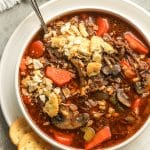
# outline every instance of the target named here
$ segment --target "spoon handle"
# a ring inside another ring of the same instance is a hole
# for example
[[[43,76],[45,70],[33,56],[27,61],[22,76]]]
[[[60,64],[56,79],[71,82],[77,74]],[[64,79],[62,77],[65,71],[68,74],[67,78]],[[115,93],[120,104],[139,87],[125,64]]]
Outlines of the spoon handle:
[[[33,8],[41,23],[41,25],[43,28],[45,33],[48,33],[48,29],[46,25],[46,23],[45,23],[40,11],[36,0],[30,0],[32,8]]]

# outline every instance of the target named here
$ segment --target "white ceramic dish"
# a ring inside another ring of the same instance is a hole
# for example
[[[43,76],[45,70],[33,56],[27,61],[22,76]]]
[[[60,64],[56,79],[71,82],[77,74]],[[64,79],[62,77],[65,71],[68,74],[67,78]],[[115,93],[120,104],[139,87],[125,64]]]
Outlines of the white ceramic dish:
[[[20,109],[19,109],[15,92],[15,85],[14,80],[16,65],[18,69],[19,61],[17,61],[21,58],[23,51],[27,45],[27,44],[36,32],[40,27],[40,23],[33,13],[27,17],[19,26],[14,33],[10,39],[6,47],[1,62],[0,75],[0,83],[1,81],[0,89],[1,107],[7,122],[10,125],[14,119],[15,120],[17,116],[21,115]],[[149,30],[150,23],[149,18],[150,20],[150,15],[145,11],[138,6],[126,0],[107,0],[103,1],[95,0],[80,0],[76,1],[64,0],[54,0],[47,3],[41,7],[42,14],[44,15],[44,18],[47,22],[51,18],[60,14],[64,12],[77,9],[94,8],[103,10],[112,11],[123,16],[131,21],[138,26],[147,38],[150,39],[150,34],[149,36],[150,28]],[[23,113],[30,124],[36,132],[46,140],[51,143],[60,148],[67,149],[69,148],[57,143],[49,138],[38,129],[33,123],[30,118],[26,113],[19,96],[19,93],[17,92],[18,97],[20,106],[23,111]],[[132,137],[126,141],[110,149],[117,149],[125,145],[130,142],[142,133],[150,121],[150,118],[141,129]],[[128,149],[133,149],[133,147],[137,149],[137,144],[129,144]],[[144,138],[145,142],[148,136],[147,137],[148,128],[145,133]],[[148,147],[148,140],[147,143],[143,145],[144,150]],[[18,79],[17,72],[16,74],[16,88]],[[142,18],[142,20],[138,18]],[[127,10],[128,7],[128,12]]]

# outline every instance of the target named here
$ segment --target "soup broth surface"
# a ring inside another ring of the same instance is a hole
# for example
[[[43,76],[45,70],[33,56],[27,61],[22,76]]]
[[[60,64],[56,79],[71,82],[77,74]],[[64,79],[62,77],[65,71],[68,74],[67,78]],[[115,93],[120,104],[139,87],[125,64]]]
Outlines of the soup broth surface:
[[[63,16],[49,22],[48,27],[49,32],[45,34],[40,30],[35,36],[27,47],[22,58],[20,65],[19,77],[20,85],[20,94],[29,114],[38,127],[50,137],[54,139],[58,142],[71,147],[87,149],[106,148],[123,142],[137,132],[147,119],[149,115],[150,107],[150,62],[149,47],[143,36],[131,25],[127,22],[119,18],[112,15],[99,12],[81,12]]]

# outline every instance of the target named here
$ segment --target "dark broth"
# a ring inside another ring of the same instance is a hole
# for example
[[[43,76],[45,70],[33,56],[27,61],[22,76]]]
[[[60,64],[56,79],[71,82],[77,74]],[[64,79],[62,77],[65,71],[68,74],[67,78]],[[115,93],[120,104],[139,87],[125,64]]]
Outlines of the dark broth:
[[[109,125],[110,129],[112,133],[112,138],[109,140],[102,143],[98,148],[104,148],[112,146],[120,143],[124,141],[130,137],[134,134],[140,129],[147,119],[148,118],[148,114],[143,113],[147,104],[148,104],[148,99],[150,99],[150,94],[148,97],[144,98],[140,108],[139,119],[138,123],[132,124],[128,124],[124,123],[122,118],[123,118],[132,112],[130,108],[123,107],[125,108],[123,112],[119,112],[119,117],[106,118],[104,114],[99,120],[95,120],[95,119],[91,117],[94,121],[94,125],[91,126],[97,131],[101,126],[105,126]],[[84,144],[85,142],[83,138],[84,133],[79,130],[80,129],[70,130],[65,130],[59,129],[53,125],[51,123],[51,118],[46,114],[41,111],[43,104],[39,102],[34,103],[31,105],[26,104],[25,107],[26,107],[28,112],[33,120],[41,130],[45,132],[48,136],[53,138],[51,131],[53,129],[57,131],[59,131],[63,133],[74,133],[75,137],[73,142],[72,147],[80,148],[84,148]],[[122,36],[124,32],[130,31],[144,43],[148,47],[149,43],[147,43],[142,34],[129,23],[128,22],[113,15],[97,12],[84,12],[86,14],[96,19],[99,15],[100,16],[107,19],[109,22],[110,28],[109,32],[116,32],[115,36]],[[41,30],[36,33],[36,34],[26,49],[23,57],[29,56],[28,55],[28,50],[30,46],[33,41],[39,40],[43,41],[43,31]],[[68,20],[75,15],[80,16],[83,12],[80,12],[79,13],[75,13],[68,15],[66,15],[55,20],[50,21],[50,23],[48,23],[48,26],[53,26],[53,22],[59,20]],[[133,85],[131,84],[130,83],[131,89],[128,94],[130,96],[131,104],[137,96],[137,95],[133,89],[132,90]],[[80,101],[77,99],[72,102],[78,106],[84,105],[84,102]],[[86,109],[85,112],[90,113],[91,113],[91,110]],[[108,107],[113,105],[109,102],[107,102]],[[48,125],[44,125],[45,121],[50,123]],[[95,107],[92,111],[95,111],[99,108]],[[22,80],[23,76],[19,76],[21,81]],[[80,106],[79,108],[80,112],[84,111],[83,110],[84,109],[80,110]],[[92,99],[94,99],[93,95],[92,97],[91,95]],[[123,82],[127,82],[129,81],[125,81]],[[146,56],[149,57],[149,55]]]

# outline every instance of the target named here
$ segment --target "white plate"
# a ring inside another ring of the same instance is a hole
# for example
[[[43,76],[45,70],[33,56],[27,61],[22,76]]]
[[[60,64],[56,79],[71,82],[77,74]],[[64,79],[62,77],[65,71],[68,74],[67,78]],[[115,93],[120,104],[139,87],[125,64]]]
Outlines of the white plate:
[[[5,118],[9,126],[18,116],[22,115],[20,110],[16,99],[14,82],[15,68],[17,61],[21,48],[25,46],[24,43],[26,43],[30,37],[32,37],[33,33],[35,33],[40,26],[38,19],[37,19],[33,13],[32,13],[19,25],[11,37],[7,44],[1,60],[0,75],[0,93],[1,107]],[[119,13],[121,14],[125,14],[126,18],[128,18],[137,24],[140,29],[142,29],[143,33],[147,34],[147,36],[150,40],[150,14],[140,7],[127,0],[93,0],[80,0],[79,4],[78,1],[70,0],[50,0],[52,1],[48,2],[41,7],[41,10],[45,20],[48,21],[54,11],[56,15],[60,10],[65,10],[69,8],[70,11],[73,5],[78,7],[84,4],[86,8],[88,8],[92,5],[101,7],[103,9],[108,7],[109,5],[109,11],[113,10],[121,12]],[[148,150],[150,146],[149,139],[150,141],[150,127],[148,127],[138,138],[128,145],[125,149],[132,150],[136,149],[137,150],[142,150],[140,149]],[[85,5],[87,1],[89,1],[87,6]],[[63,5],[65,2],[66,6]]]

